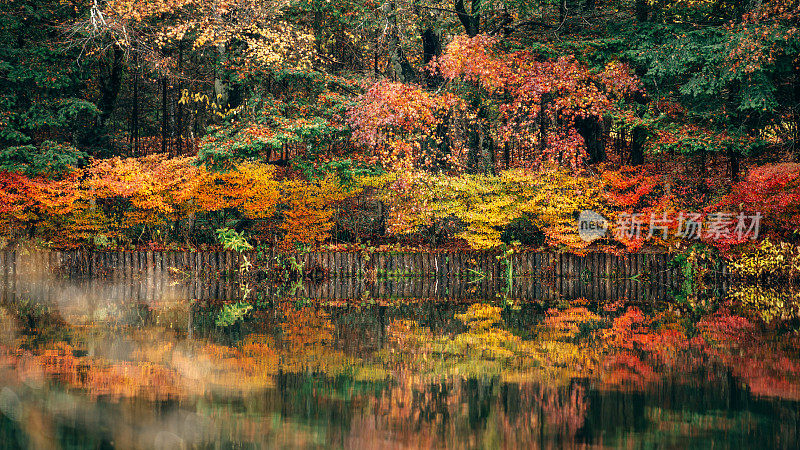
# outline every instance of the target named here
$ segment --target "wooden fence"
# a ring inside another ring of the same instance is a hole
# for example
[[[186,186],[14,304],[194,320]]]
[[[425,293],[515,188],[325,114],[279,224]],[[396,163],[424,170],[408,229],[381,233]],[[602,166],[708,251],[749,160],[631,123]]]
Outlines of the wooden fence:
[[[234,252],[108,251],[41,251],[7,250],[0,252],[0,267],[4,273],[17,273],[30,275],[49,274],[119,278],[137,277],[143,274],[163,273],[178,271],[201,277],[212,277],[227,273],[234,274],[245,256]],[[466,279],[503,279],[506,265],[495,252],[370,253],[342,252],[319,252],[302,254],[262,253],[251,252],[246,255],[252,266],[251,272],[268,270],[279,256],[293,256],[304,263],[306,270],[316,269],[329,278],[344,277],[390,278],[443,277]],[[634,254],[614,255],[602,253],[592,253],[582,256],[565,253],[517,253],[511,259],[514,276],[556,279],[646,279],[655,282],[666,283],[680,278],[679,268],[671,264],[672,256],[665,254]],[[724,269],[716,277],[724,280],[728,276]]]

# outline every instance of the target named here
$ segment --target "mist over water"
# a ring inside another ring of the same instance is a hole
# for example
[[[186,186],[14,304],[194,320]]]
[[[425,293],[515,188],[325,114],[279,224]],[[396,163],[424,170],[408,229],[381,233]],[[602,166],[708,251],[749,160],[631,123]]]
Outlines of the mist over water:
[[[30,274],[11,277],[2,285],[0,319],[0,440],[5,448],[193,448],[197,447],[498,448],[659,446],[684,448],[797,447],[800,421],[800,367],[797,337],[766,333],[739,316],[717,311],[686,326],[686,320],[656,306],[670,290],[646,283],[593,283],[516,279],[511,296],[495,284],[442,279],[361,280],[341,278],[289,289],[284,286],[262,286],[248,295],[253,308],[226,327],[216,326],[223,309],[241,299],[238,283],[231,280],[174,279],[148,274],[136,279],[76,279]]]

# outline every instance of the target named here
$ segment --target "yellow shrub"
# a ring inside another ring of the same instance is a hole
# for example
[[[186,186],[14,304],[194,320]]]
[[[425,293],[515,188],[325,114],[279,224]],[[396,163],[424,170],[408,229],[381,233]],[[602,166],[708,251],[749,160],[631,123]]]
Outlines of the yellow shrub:
[[[384,200],[390,203],[390,223],[403,223],[406,227],[389,228],[394,232],[408,232],[434,219],[455,218],[464,223],[466,227],[458,236],[466,240],[470,246],[476,249],[491,249],[500,246],[502,230],[516,220],[526,218],[544,234],[551,245],[562,245],[576,251],[586,248],[588,243],[579,238],[576,219],[580,211],[589,209],[607,217],[611,212],[602,193],[602,184],[588,177],[577,177],[562,169],[552,168],[536,172],[524,169],[508,170],[496,176],[478,175],[446,176],[432,176],[419,173],[408,174],[400,173],[395,175],[395,182],[386,184],[394,189],[385,190]]]

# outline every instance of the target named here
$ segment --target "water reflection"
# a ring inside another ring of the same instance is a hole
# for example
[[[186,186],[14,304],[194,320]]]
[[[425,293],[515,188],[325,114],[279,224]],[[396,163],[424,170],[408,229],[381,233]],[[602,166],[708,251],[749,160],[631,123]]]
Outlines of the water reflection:
[[[379,447],[687,447],[797,447],[800,421],[800,336],[766,329],[724,307],[694,318],[649,301],[621,301],[624,291],[613,291],[610,297],[581,298],[566,292],[542,301],[519,301],[511,308],[490,289],[462,298],[409,301],[316,301],[301,297],[275,298],[265,291],[253,310],[228,328],[214,326],[226,294],[237,288],[224,282],[211,286],[152,279],[141,282],[38,280],[17,280],[3,289],[0,325],[0,441],[7,447],[35,448],[326,447],[370,448]]]

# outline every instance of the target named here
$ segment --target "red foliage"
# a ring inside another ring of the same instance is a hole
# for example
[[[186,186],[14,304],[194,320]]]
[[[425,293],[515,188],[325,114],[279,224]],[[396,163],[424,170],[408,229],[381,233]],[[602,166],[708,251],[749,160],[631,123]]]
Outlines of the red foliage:
[[[32,205],[32,193],[34,189],[34,184],[30,178],[18,173],[17,172],[0,172],[0,214],[18,214]]]
[[[365,94],[360,97],[356,106],[348,111],[348,119],[353,128],[353,137],[355,141],[374,151],[368,159],[373,162],[379,161],[387,167],[410,167],[419,162],[423,142],[431,135],[438,124],[442,123],[444,113],[454,106],[456,100],[453,96],[432,94],[422,90],[419,86],[385,81],[376,82]]]
[[[541,160],[553,160],[578,166],[586,155],[586,143],[577,128],[581,119],[598,118],[610,112],[627,117],[627,112],[619,110],[616,100],[630,95],[642,89],[640,81],[627,66],[617,63],[609,64],[601,73],[594,73],[572,56],[543,60],[529,51],[506,53],[493,50],[496,40],[483,34],[472,38],[459,36],[448,45],[445,54],[432,64],[448,80],[463,79],[490,95],[497,97],[500,123],[497,133],[501,141],[509,145],[513,152],[521,154],[514,159],[528,164]],[[508,101],[498,94],[510,97]]]
[[[789,235],[798,230],[798,225],[800,221],[800,163],[780,163],[761,166],[750,171],[745,179],[735,184],[730,193],[719,202],[715,207],[750,213],[762,213],[761,223],[763,232],[779,236]]]

